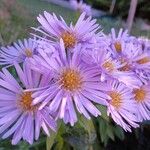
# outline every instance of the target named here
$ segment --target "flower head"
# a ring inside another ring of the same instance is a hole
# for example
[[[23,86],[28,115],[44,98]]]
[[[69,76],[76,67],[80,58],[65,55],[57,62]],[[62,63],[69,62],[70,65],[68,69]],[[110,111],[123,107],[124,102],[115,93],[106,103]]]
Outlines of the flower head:
[[[83,55],[82,59],[88,64],[92,66],[96,66],[100,69],[97,70],[101,73],[101,81],[104,81],[108,79],[108,78],[112,78],[116,79],[121,82],[122,82],[128,86],[128,87],[133,88],[138,88],[140,85],[141,87],[141,82],[136,74],[136,73],[133,72],[132,68],[127,68],[130,67],[127,63],[127,61],[121,61],[121,59],[125,59],[126,58],[124,55],[118,56],[118,58],[113,57],[113,55],[109,50],[108,46],[99,46],[104,42],[100,41],[102,42],[98,44],[98,46],[87,49],[85,49],[84,53],[83,51]]]
[[[139,120],[139,121],[148,120],[150,119],[150,108],[149,110],[150,104],[150,94],[149,83],[145,85],[143,85],[138,89],[134,89],[133,92],[135,96],[134,95],[134,99],[137,105],[137,112],[138,110],[137,116]]]
[[[109,86],[110,84],[111,89],[108,93],[108,94],[111,98],[111,100],[108,100],[108,104],[107,109],[108,109],[107,111],[108,115],[111,115],[112,119],[126,131],[130,131],[131,133],[131,127],[135,127],[134,128],[138,127],[138,124],[135,122],[138,122],[136,115],[137,114],[136,110],[137,111],[136,105],[134,100],[134,96],[131,89],[130,89],[123,84],[118,82],[119,81],[113,80],[112,81],[108,81]]]
[[[0,75],[0,97],[1,95],[0,102],[0,110],[1,108],[0,117],[1,115],[0,122],[0,133],[3,139],[12,136],[12,144],[17,144],[22,138],[31,144],[32,144],[35,138],[36,141],[39,137],[41,127],[48,136],[50,135],[49,131],[49,127],[50,128],[55,131],[56,129],[56,124],[50,113],[50,112],[47,106],[40,110],[38,110],[39,105],[32,105],[33,98],[32,97],[33,91],[27,91],[25,90],[32,89],[33,89],[45,86],[48,82],[48,77],[46,76],[42,76],[38,73],[36,73],[30,69],[28,65],[25,62],[23,65],[23,71],[21,68],[18,64],[15,64],[15,68],[16,70],[21,83],[21,86],[8,71],[9,70],[3,69],[3,71]]]
[[[147,76],[144,76],[150,73],[149,71],[150,69],[150,53],[149,55],[148,51],[143,51],[140,47],[136,45],[132,42],[128,42],[130,43],[126,43],[124,49],[123,49],[121,54],[118,57],[122,64],[124,64],[119,70],[122,72],[131,72],[135,74],[139,79],[143,80],[145,78],[147,80],[148,80]]]
[[[101,83],[99,76],[100,73],[97,71],[95,67],[89,67],[84,63],[82,61],[81,57],[81,53],[82,49],[80,45],[77,46],[76,49],[72,55],[68,55],[65,51],[64,45],[62,40],[61,39],[60,48],[57,50],[59,51],[59,55],[58,55],[52,59],[49,57],[47,52],[43,50],[44,55],[40,58],[46,61],[42,65],[46,64],[48,65],[44,67],[46,68],[49,64],[49,70],[53,76],[52,79],[53,79],[51,83],[47,89],[43,91],[37,91],[37,94],[33,95],[34,99],[33,104],[37,104],[41,101],[40,109],[42,109],[45,105],[49,104],[49,107],[52,112],[57,112],[58,117],[63,119],[65,123],[71,123],[72,126],[77,121],[77,117],[74,106],[76,106],[77,109],[79,113],[83,114],[86,118],[90,119],[90,117],[89,113],[95,116],[96,117],[100,114],[99,110],[94,106],[94,102],[95,103],[106,105],[105,99],[108,98],[107,94],[104,94],[103,90],[108,88],[102,88],[103,83]],[[35,65],[38,61],[34,61],[34,56],[31,60],[31,64]],[[50,65],[52,60],[53,66]]]
[[[119,31],[118,35],[116,35],[116,32],[114,28],[112,28],[111,31],[111,33],[108,37],[110,41],[110,46],[113,51],[113,52],[116,56],[117,54],[122,52],[124,45],[126,42],[130,41],[131,37],[129,37],[128,32],[127,30],[123,31],[122,27]]]
[[[19,63],[23,62],[28,58],[32,57],[36,52],[37,45],[33,40],[29,38],[30,39],[24,39],[23,41],[19,40],[18,41],[17,43],[13,43],[13,45],[12,46],[2,47],[1,46],[0,57],[0,64],[3,65],[13,65],[14,62],[18,62]]]
[[[70,26],[68,26],[62,17],[60,17],[60,21],[55,14],[51,15],[51,14],[45,11],[43,16],[41,15],[38,16],[40,17],[37,17],[38,20],[41,25],[40,30],[39,28],[35,29],[34,27],[35,30],[40,32],[44,35],[43,36],[46,36],[45,40],[48,39],[50,39],[50,41],[54,41],[55,44],[56,44],[55,42],[60,41],[61,38],[64,42],[65,48],[70,49],[75,47],[77,43],[82,43],[82,45],[86,45],[89,43],[91,43],[94,36],[99,28],[99,26],[100,25],[96,24],[96,20],[91,20],[91,17],[86,18],[85,13],[82,13],[75,25],[70,24]],[[40,38],[44,39],[42,37]]]

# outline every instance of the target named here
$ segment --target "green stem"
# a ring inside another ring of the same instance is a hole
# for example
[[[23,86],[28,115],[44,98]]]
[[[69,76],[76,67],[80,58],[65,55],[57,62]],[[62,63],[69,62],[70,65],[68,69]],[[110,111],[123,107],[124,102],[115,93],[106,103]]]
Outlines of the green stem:
[[[55,139],[57,135],[57,131],[58,132],[60,127],[62,123],[62,122],[60,119],[58,122],[58,127],[56,132],[52,131],[50,133],[50,137],[47,137],[46,142],[46,150],[51,150],[52,147],[54,143]]]
[[[57,134],[56,132],[52,132],[50,136],[51,137],[47,137],[46,142],[46,150],[51,150],[52,147],[54,143],[55,138]]]

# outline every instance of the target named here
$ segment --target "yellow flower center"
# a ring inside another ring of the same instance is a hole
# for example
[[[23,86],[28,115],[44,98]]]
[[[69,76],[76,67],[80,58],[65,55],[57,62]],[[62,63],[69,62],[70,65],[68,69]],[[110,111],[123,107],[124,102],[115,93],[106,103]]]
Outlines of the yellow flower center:
[[[122,47],[120,42],[115,42],[114,46],[115,46],[117,52],[121,52],[122,51]]]
[[[75,46],[76,42],[76,38],[74,34],[68,32],[64,32],[61,37],[63,40],[65,47],[66,48],[71,48]]]
[[[126,65],[118,69],[120,71],[130,71],[131,69],[130,65],[128,64],[126,64]]]
[[[21,106],[21,108],[25,111],[34,111],[36,108],[36,106],[32,106],[32,100],[33,100],[31,96],[32,94],[32,92],[25,92],[18,98],[20,98],[19,102],[19,106]]]
[[[125,63],[125,65],[117,70],[121,71],[130,71],[131,70],[131,66],[127,61],[125,58],[120,58],[120,60],[121,64]]]
[[[106,61],[103,65],[104,68],[110,72],[112,72],[114,70],[114,66],[112,62],[108,61]]]
[[[81,78],[78,72],[74,70],[69,69],[65,71],[62,73],[61,79],[60,77],[60,82],[63,88],[70,91],[73,91],[78,89],[81,88]]]
[[[132,92],[135,94],[135,100],[139,103],[144,101],[145,100],[146,92],[145,90],[141,88],[142,89],[136,89]]]
[[[26,48],[25,53],[27,57],[32,57],[33,55],[32,51],[29,49],[27,49]]]
[[[113,91],[109,93],[109,97],[110,96],[112,100],[111,101],[111,105],[118,109],[121,105],[121,94],[115,91]]]
[[[150,62],[150,57],[145,57],[137,61],[138,64],[144,64]]]

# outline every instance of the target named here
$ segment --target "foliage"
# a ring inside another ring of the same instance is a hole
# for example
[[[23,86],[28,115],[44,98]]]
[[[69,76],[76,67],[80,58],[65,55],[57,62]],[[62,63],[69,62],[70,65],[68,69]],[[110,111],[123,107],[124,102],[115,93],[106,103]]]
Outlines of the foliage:
[[[84,150],[95,149],[97,150],[103,147],[103,146],[107,146],[109,139],[113,140],[114,142],[115,138],[115,137],[121,139],[119,140],[123,140],[124,138],[124,133],[121,127],[117,126],[111,122],[111,121],[107,115],[106,112],[106,107],[102,106],[97,106],[100,110],[102,112],[102,116],[96,119],[94,117],[92,120],[88,120],[83,117],[84,116],[79,116],[79,120],[77,124],[73,127],[64,125],[64,123],[61,123],[59,130],[57,135],[52,134],[52,138],[49,138],[49,142],[48,140],[47,142],[51,143],[50,148],[53,144],[53,149],[62,150],[67,150],[71,148],[72,147],[76,150]],[[50,150],[49,146],[46,150]],[[56,139],[55,140],[53,139],[54,135]]]

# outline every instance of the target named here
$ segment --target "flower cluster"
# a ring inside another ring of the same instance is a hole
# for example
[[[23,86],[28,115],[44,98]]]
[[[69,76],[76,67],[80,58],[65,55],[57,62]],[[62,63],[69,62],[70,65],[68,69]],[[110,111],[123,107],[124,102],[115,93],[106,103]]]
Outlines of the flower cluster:
[[[140,122],[150,119],[150,43],[142,38],[137,38],[120,29],[118,35],[113,28],[109,35],[105,35],[100,29],[100,25],[94,20],[82,13],[76,23],[67,25],[62,17],[58,18],[55,14],[45,13],[37,17],[40,24],[39,28],[34,28],[34,38],[25,39],[23,42],[19,41],[10,46],[5,47],[1,47],[0,54],[0,63],[3,67],[0,73],[0,133],[2,138],[12,137],[12,144],[17,144],[21,139],[25,140],[31,144],[39,138],[40,131],[41,127],[49,137],[51,129],[57,132],[57,120],[62,119],[64,123],[73,126],[78,120],[78,113],[89,119],[93,116],[97,117],[101,115],[100,110],[95,106],[100,105],[106,106],[108,116],[110,116],[116,124],[120,125],[125,131],[131,132],[131,128],[137,128]],[[15,70],[15,74],[9,71],[13,68]]]

